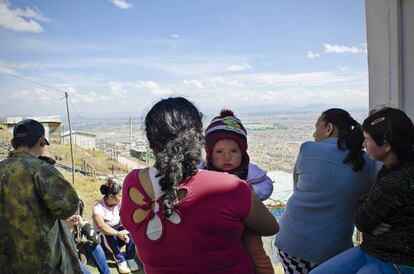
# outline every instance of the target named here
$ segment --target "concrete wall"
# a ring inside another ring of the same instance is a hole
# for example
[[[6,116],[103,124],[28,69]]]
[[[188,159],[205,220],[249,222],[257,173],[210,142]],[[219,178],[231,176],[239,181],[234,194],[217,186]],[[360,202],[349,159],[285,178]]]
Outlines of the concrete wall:
[[[72,138],[73,144],[86,149],[91,149],[96,147],[96,137],[75,132],[76,133],[72,133]],[[62,143],[65,144],[70,144],[70,139],[69,135],[66,135],[62,137]]]
[[[385,105],[400,108],[409,114],[412,119],[414,119],[414,54],[413,50],[414,46],[414,0],[366,0],[366,16],[368,57],[369,75],[369,105],[370,109]]]
[[[401,16],[403,24],[402,25],[402,51],[403,61],[402,59],[403,75],[402,83],[403,89],[403,109],[408,112],[411,118],[414,119],[414,0],[406,0],[402,2]]]
[[[61,135],[61,129],[60,124],[54,123],[49,123],[48,129],[49,131],[49,137],[48,141],[51,143],[55,143],[58,144],[60,143]]]
[[[60,143],[60,124],[58,123],[50,123],[42,122],[43,127],[44,125],[45,133],[45,138],[51,143]],[[8,131],[11,137],[12,138],[15,125],[14,124],[12,125],[8,125]]]

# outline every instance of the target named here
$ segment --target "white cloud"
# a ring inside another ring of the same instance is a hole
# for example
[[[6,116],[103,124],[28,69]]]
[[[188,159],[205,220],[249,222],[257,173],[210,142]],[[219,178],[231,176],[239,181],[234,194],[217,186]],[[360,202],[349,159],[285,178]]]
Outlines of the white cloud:
[[[172,34],[170,34],[170,37],[174,39],[180,38],[180,35],[176,33]]]
[[[123,84],[119,82],[112,81],[108,83],[108,84],[111,94],[118,96],[121,95],[121,96],[127,93],[127,89],[126,91],[123,87]]]
[[[341,54],[350,53],[355,54],[363,52],[363,49],[358,48],[354,46],[350,47],[349,47],[342,45],[337,45],[325,43],[324,46],[325,50],[325,53],[334,53]]]
[[[117,7],[121,9],[130,9],[134,7],[133,4],[129,3],[124,0],[112,0],[111,2]]]
[[[80,92],[74,87],[69,87],[65,89],[68,92],[69,98],[72,103],[84,103],[91,104],[95,103],[98,98],[99,100],[99,96],[95,93],[97,92]]]
[[[307,51],[307,58],[312,59],[319,58],[320,56],[320,54],[319,53],[315,53],[311,51]]]
[[[309,104],[317,104],[321,103],[336,106],[342,105],[343,107],[356,106],[366,106],[368,103],[368,80],[365,72],[357,72],[349,70],[338,70],[334,71],[328,71],[297,73],[288,74],[278,73],[257,73],[195,78],[191,80],[191,83],[198,83],[203,86],[203,90],[195,92],[189,81],[182,83],[187,85],[179,86],[179,90],[186,96],[192,99],[201,106],[208,107],[220,105],[225,106],[234,106],[248,104],[253,107],[256,106],[274,104],[282,104],[296,106],[301,106]]]
[[[51,106],[55,105],[58,101],[63,100],[64,96],[63,91],[59,91],[49,90],[40,88],[36,88],[32,90],[23,90],[12,94],[11,98],[23,100],[33,100],[38,103],[45,105]],[[65,87],[64,90],[68,93],[70,101],[75,104],[82,103],[91,104],[95,103],[99,100],[108,100],[113,98],[113,96],[104,95],[100,95],[93,91],[87,92],[82,92],[78,91],[75,87]]]
[[[152,81],[139,81],[137,84],[133,85],[136,89],[143,90],[152,94],[160,96],[169,95],[173,93],[171,90],[162,88],[156,83]]]
[[[14,93],[11,97],[13,98],[27,100],[30,98],[30,101],[34,100],[41,104],[46,105],[52,105],[56,103],[60,98],[62,94],[59,93],[55,91],[51,91],[44,89],[39,88],[35,88],[33,91],[24,90]]]
[[[291,86],[316,86],[329,84],[333,83],[344,82],[351,80],[353,76],[345,74],[339,74],[335,72],[321,71],[322,72],[317,72],[295,73],[291,74],[271,73],[264,73],[247,75],[239,80],[247,82],[250,84],[258,85]]]
[[[223,86],[234,87],[239,87],[243,86],[243,83],[244,81],[242,76],[230,77],[214,76],[216,77],[210,77],[208,80],[209,85],[215,87]]]
[[[237,72],[244,71],[248,70],[252,68],[249,64],[245,63],[241,64],[233,64],[228,67],[227,68],[228,71]]]
[[[204,87],[203,83],[202,82],[198,80],[193,79],[191,80],[183,80],[182,83],[186,85],[189,85],[198,89],[203,89]]]
[[[26,7],[24,10],[17,8],[12,8],[10,4],[7,0],[0,0],[0,27],[20,32],[30,32],[39,33],[44,31],[42,27],[38,21],[47,22],[51,20],[43,15],[40,11]]]
[[[209,93],[213,90],[223,92],[232,92],[235,90],[244,90],[246,89],[257,90],[252,93],[257,93],[261,90],[278,89],[284,90],[289,89],[312,89],[332,85],[354,83],[362,83],[367,80],[365,76],[361,75],[349,70],[332,71],[311,72],[286,74],[278,73],[257,73],[221,76],[204,77],[181,81],[184,86],[179,88],[186,89],[189,87],[194,88],[194,87],[209,91]]]
[[[361,43],[362,50],[366,55],[368,53],[367,44],[367,43],[363,43],[362,45]]]
[[[15,70],[12,67],[12,66],[5,61],[4,60],[0,60],[0,72],[2,72],[8,74],[17,74]]]
[[[19,63],[21,64],[16,64],[15,67],[20,70],[43,70],[46,68],[40,64],[36,63]]]

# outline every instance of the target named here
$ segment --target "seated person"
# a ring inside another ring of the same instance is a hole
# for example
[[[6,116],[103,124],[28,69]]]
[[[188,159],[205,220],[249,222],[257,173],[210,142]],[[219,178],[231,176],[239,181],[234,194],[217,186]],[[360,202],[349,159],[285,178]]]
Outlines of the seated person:
[[[360,273],[371,273],[375,274],[388,273],[410,274],[414,273],[414,156],[414,125],[410,118],[401,110],[387,107],[373,113],[363,122],[363,127],[365,139],[364,144],[371,158],[384,163],[377,175],[377,179],[373,186],[361,198],[355,211],[354,218],[355,225],[363,234],[363,239],[361,245],[347,250],[329,260],[311,272],[317,274],[330,273],[347,274]]]
[[[101,245],[100,246],[101,241],[99,236],[93,229],[90,223],[84,220],[82,216],[83,216],[84,204],[81,199],[79,202],[79,207],[77,213],[68,219],[71,221],[68,225],[69,229],[74,240],[82,263],[91,263],[98,268],[99,273],[104,274],[109,274],[110,272],[106,259],[104,251]]]
[[[100,188],[101,193],[105,196],[94,205],[92,214],[94,229],[102,235],[102,241],[101,245],[113,255],[120,273],[130,273],[130,271],[135,271],[139,270],[138,264],[135,260],[135,245],[130,239],[129,232],[123,229],[121,222],[119,213],[121,200],[121,195],[122,185],[110,179],[108,179],[107,183],[102,185]],[[121,252],[120,248],[125,245],[126,249],[125,255]]]
[[[79,224],[78,217],[76,214],[69,217],[69,218],[64,221],[70,233],[72,233],[73,230],[75,226]],[[81,260],[79,260],[79,264],[81,269],[84,274],[91,274],[84,264]],[[72,242],[71,240],[70,244],[71,243],[74,250],[76,250],[76,244],[71,237]]]

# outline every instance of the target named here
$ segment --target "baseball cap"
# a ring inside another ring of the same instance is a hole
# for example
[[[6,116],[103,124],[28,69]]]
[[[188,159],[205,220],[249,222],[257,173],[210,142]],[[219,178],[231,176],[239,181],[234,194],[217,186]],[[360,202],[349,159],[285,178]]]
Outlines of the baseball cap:
[[[44,136],[45,132],[43,125],[39,122],[35,120],[31,119],[25,119],[16,124],[13,131],[13,139],[24,139],[32,137],[40,137]],[[46,145],[49,145],[48,139],[44,138]]]

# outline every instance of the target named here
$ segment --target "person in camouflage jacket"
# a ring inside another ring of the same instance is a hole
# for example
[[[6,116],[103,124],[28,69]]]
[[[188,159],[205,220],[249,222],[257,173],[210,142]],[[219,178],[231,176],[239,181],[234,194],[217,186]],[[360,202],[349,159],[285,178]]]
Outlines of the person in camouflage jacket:
[[[49,143],[44,136],[44,128],[40,123],[34,120],[24,120],[16,125],[13,134],[12,146],[16,149],[10,153],[8,158],[0,163],[0,269],[1,273],[83,273],[80,266],[76,251],[71,244],[67,227],[63,221],[75,213],[77,209],[79,198],[73,187],[66,181],[62,175],[53,165],[55,161],[46,157],[42,157],[44,146]]]

